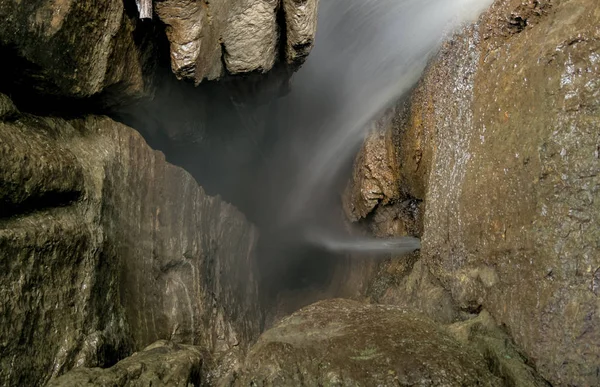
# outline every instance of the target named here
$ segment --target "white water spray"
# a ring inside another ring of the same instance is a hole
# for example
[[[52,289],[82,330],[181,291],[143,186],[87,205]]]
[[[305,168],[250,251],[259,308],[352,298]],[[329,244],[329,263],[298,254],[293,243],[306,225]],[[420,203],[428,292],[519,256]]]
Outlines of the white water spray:
[[[297,223],[322,201],[343,165],[350,159],[364,138],[367,124],[415,85],[432,55],[439,47],[444,39],[463,23],[475,20],[490,4],[492,0],[322,0],[319,9],[319,23],[315,46],[306,63],[293,78],[292,92],[286,99],[284,113],[289,125],[304,125],[304,130],[289,131],[296,133],[291,150],[297,172],[295,181],[282,211],[280,224]],[[415,240],[350,240],[329,235],[321,230],[317,239],[312,233],[311,241],[333,250],[388,251],[414,249],[419,247]]]

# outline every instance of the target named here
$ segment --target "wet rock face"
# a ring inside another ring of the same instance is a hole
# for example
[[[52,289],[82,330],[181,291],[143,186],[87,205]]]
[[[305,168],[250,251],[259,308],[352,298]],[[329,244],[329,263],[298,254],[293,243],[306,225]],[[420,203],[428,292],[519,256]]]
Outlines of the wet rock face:
[[[18,80],[4,74],[3,81],[16,81],[21,85],[25,85],[46,96],[73,98],[81,98],[110,93],[110,97],[104,100],[111,105],[129,98],[138,98],[147,94],[150,90],[149,74],[153,71],[155,52],[149,39],[134,34],[139,22],[126,14],[123,0],[110,0],[101,2],[66,0],[31,0],[27,1],[3,1],[0,5],[0,17],[2,21],[0,28],[0,51],[5,61],[12,57],[20,57],[21,63],[4,63],[9,73],[14,71]]]
[[[162,340],[152,344],[140,352],[136,353],[107,369],[95,368],[78,368],[50,382],[48,386],[60,387],[79,386],[114,386],[118,387],[133,386],[169,386],[184,387],[205,385],[203,372],[203,357],[201,352],[196,346],[180,345]]]
[[[217,2],[201,2],[186,0],[163,0],[156,2],[156,11],[160,19],[166,24],[170,47],[172,69],[178,78],[192,80],[197,84],[206,79],[216,79],[227,73],[234,74],[269,71],[279,58],[280,45],[285,56],[280,60],[289,65],[296,66],[302,63],[312,48],[316,30],[317,0],[301,1],[255,0],[232,0]]]
[[[366,305],[354,301],[335,299],[320,302],[304,308],[281,321],[263,334],[251,350],[239,377],[234,384],[241,386],[304,386],[327,385],[359,386],[378,385],[418,385],[422,386],[443,385],[471,385],[492,386],[501,385],[501,381],[489,371],[483,358],[454,339],[439,326],[427,319],[393,306]]]
[[[107,118],[91,116],[83,119],[66,120],[20,114],[7,97],[0,95],[0,186],[2,209],[0,216],[0,385],[38,385],[76,366],[110,366],[134,350],[138,350],[161,338],[194,345],[217,357],[227,352],[233,368],[238,358],[258,335],[262,318],[255,306],[258,298],[253,248],[258,233],[236,209],[217,198],[207,196],[188,173],[165,162],[162,154],[151,150],[136,132]]]
[[[349,220],[356,221],[364,218],[380,205],[386,205],[393,201],[400,199],[399,174],[397,159],[397,145],[394,137],[394,132],[386,129],[390,127],[394,118],[395,110],[391,110],[382,117],[373,123],[369,133],[355,161],[352,178],[346,188],[343,198],[344,210]]]
[[[281,67],[291,72],[301,65],[312,48],[316,31],[317,1],[235,0],[212,2],[185,0],[158,0],[153,3],[158,19],[141,21],[134,0],[110,0],[101,2],[65,0],[30,0],[26,1],[7,1],[0,3],[0,54],[8,71],[0,82],[0,90],[19,96],[27,102],[32,93],[44,98],[44,104],[62,98],[69,102],[95,97],[93,103],[109,109],[153,95],[155,70],[162,53],[158,48],[165,39],[169,42],[172,71],[178,79],[192,80],[196,85],[205,80],[216,80],[227,74],[266,73],[278,62],[282,63]]]
[[[517,344],[545,378],[555,385],[599,385],[600,329],[598,287],[600,260],[600,239],[598,195],[600,184],[600,168],[598,124],[600,120],[600,37],[599,33],[600,9],[595,0],[531,1],[498,0],[476,25],[467,27],[445,45],[398,116],[400,124],[387,127],[398,136],[399,157],[393,167],[399,170],[400,184],[412,197],[424,200],[421,258],[428,271],[451,295],[459,310],[471,313],[485,308],[500,323],[505,325]]]

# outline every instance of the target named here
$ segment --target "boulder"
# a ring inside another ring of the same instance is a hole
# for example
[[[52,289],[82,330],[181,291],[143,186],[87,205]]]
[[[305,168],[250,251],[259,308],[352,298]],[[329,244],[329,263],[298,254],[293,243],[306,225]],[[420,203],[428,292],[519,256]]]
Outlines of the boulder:
[[[194,346],[180,345],[161,340],[122,360],[112,367],[104,369],[98,368],[77,368],[50,382],[47,387],[62,387],[79,386],[83,387],[104,386],[127,387],[131,386],[176,387],[184,387],[205,385],[203,372],[203,357],[200,350]]]
[[[145,34],[135,15],[129,15],[122,0],[109,0],[100,2],[67,0],[29,0],[25,1],[8,1],[0,3],[0,50],[8,74],[4,74],[3,81],[17,83],[11,87],[14,93],[20,93],[22,87],[30,88],[40,95],[56,98],[84,98],[101,95],[105,104],[113,105],[125,100],[133,100],[151,93],[150,75],[154,68],[155,52],[151,34]]]
[[[283,319],[271,329],[262,334],[258,341],[252,348],[234,385],[241,386],[314,386],[318,385],[335,386],[370,386],[374,385],[393,386],[435,386],[439,385],[454,386],[468,385],[491,386],[502,385],[501,380],[491,373],[481,355],[458,342],[440,326],[428,319],[412,312],[394,306],[370,305],[343,299],[333,299],[316,303],[302,309]]]

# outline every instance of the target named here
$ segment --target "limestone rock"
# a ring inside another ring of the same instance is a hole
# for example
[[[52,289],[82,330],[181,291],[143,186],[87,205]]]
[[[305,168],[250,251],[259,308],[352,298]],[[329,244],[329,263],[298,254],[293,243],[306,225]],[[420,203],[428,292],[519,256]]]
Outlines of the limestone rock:
[[[229,14],[226,27],[222,36],[224,49],[223,56],[226,67],[233,74],[255,71],[266,72],[272,68],[275,62],[277,52],[279,33],[276,14],[278,5],[278,0],[241,0],[233,5],[233,12]]]
[[[547,387],[551,385],[541,378],[527,363],[527,359],[516,347],[512,341],[508,336],[497,324],[488,312],[484,310],[476,317],[468,320],[455,323],[447,326],[448,332],[465,344],[478,349],[484,356],[489,365],[504,381],[505,385],[520,386],[542,386]]]
[[[284,15],[285,13],[286,33],[286,59],[288,64],[299,64],[303,63],[313,47],[317,23],[317,18],[318,0],[282,0]]]
[[[482,306],[507,328],[544,377],[556,385],[600,385],[598,369],[600,362],[600,300],[593,290],[600,261],[599,203],[595,200],[600,188],[600,169],[598,125],[600,106],[600,62],[598,58],[600,11],[595,1],[579,0],[553,3],[552,12],[546,12],[550,2],[531,2],[524,10],[520,2],[498,1],[479,26],[468,29],[448,45],[423,82],[436,87],[435,102],[426,123],[437,133],[427,190],[422,253],[430,268],[463,307]],[[524,21],[525,26],[515,31],[511,17]],[[504,15],[511,15],[506,23],[498,25]]]
[[[405,105],[398,108],[397,123],[388,128],[398,136],[397,165],[402,189],[415,198],[424,200],[422,247],[422,263],[450,294],[460,310],[468,312],[485,308],[499,324],[505,325],[517,345],[542,376],[554,385],[599,385],[600,343],[599,293],[600,281],[599,213],[600,167],[598,124],[600,117],[600,37],[599,33],[600,9],[595,0],[544,1],[497,0],[476,24],[469,26],[446,43]]]
[[[0,52],[9,75],[4,74],[3,80],[15,81],[19,84],[34,88],[40,94],[57,98],[84,98],[101,94],[108,105],[127,99],[138,98],[147,94],[150,90],[149,75],[154,67],[154,52],[152,43],[147,39],[134,38],[134,32],[139,22],[125,12],[123,0],[94,1],[56,0],[34,0],[30,1],[4,1],[0,3]]]
[[[161,0],[156,2],[156,13],[166,25],[170,45],[172,69],[178,78],[193,80],[197,85],[205,79],[217,79],[226,73],[235,74],[269,71],[278,60],[291,65],[300,65],[312,48],[316,30],[317,8],[317,0],[299,1],[259,0],[230,0],[218,2],[200,2],[189,0]],[[280,46],[285,47],[285,58],[279,58]],[[283,7],[284,19],[278,16]]]
[[[198,83],[205,78],[211,80],[219,78],[223,73],[219,32],[212,25],[209,15],[207,3],[190,0],[169,0],[155,2],[157,16],[165,23],[167,36],[170,43],[171,67],[178,79],[192,79]],[[224,2],[224,6],[217,6],[212,18],[215,23],[222,23],[226,21],[222,14],[225,10],[228,2]]]
[[[96,368],[78,368],[50,382],[48,386],[58,387],[63,386],[67,387],[74,386],[110,386],[123,387],[130,386],[177,387],[200,386],[203,381],[202,371],[203,367],[203,358],[200,350],[196,347],[176,344],[162,340],[155,343],[110,367],[106,369]]]
[[[17,114],[14,108],[10,120],[0,121],[0,197],[2,212],[0,216],[0,385],[40,385],[76,366],[97,367],[110,366],[132,351],[139,350],[159,339],[194,345],[215,356],[227,353],[232,357],[233,367],[261,330],[261,312],[255,308],[258,298],[254,254],[256,230],[236,209],[218,198],[207,196],[187,172],[165,162],[163,154],[150,149],[138,133],[105,117],[90,116],[71,120]],[[3,106],[10,106],[5,96],[0,96]]]
[[[327,385],[351,386],[394,385],[426,386],[441,385],[453,386],[466,385],[495,386],[502,382],[489,371],[482,356],[464,346],[450,336],[440,326],[425,318],[394,306],[368,305],[341,299],[334,299],[320,302],[304,308],[279,322],[275,327],[263,333],[248,355],[240,375],[234,384],[241,386],[304,386]]]
[[[369,133],[355,161],[352,178],[347,187],[343,197],[344,210],[348,218],[353,221],[364,218],[378,206],[387,204],[401,197],[399,183],[400,179],[395,146],[392,136],[393,131],[387,130],[391,124],[394,112],[389,112],[381,118],[373,123]]]

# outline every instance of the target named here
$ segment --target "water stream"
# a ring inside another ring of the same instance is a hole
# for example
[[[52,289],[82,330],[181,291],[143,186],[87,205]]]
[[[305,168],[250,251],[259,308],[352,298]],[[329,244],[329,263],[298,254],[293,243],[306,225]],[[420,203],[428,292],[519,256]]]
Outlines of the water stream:
[[[272,124],[288,135],[278,144],[270,158],[280,168],[270,180],[270,190],[281,192],[281,186],[285,187],[273,224],[275,228],[284,228],[303,223],[307,225],[307,241],[334,250],[369,252],[405,252],[419,248],[418,239],[379,240],[344,236],[327,218],[335,217],[330,204],[339,198],[339,185],[344,183],[348,175],[344,173],[364,138],[368,123],[414,86],[429,60],[444,39],[463,23],[474,20],[492,1],[488,0],[322,0],[319,6],[319,20],[315,47],[304,65],[292,78],[291,94],[277,102]]]

